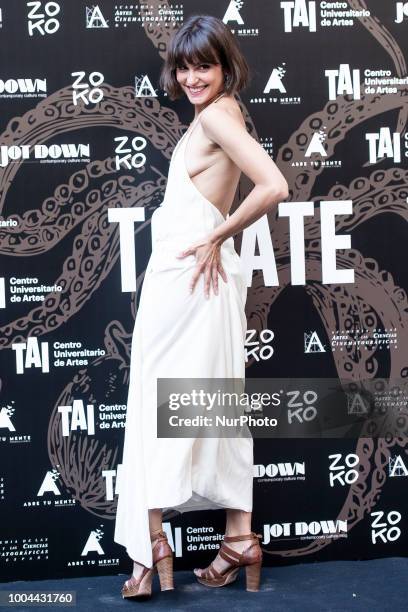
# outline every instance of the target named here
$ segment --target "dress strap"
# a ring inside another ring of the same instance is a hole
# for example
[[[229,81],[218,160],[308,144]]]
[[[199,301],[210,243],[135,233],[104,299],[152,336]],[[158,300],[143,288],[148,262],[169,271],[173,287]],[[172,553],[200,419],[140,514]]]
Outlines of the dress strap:
[[[225,95],[225,92],[222,92],[221,94],[203,109],[193,121],[189,129],[190,129],[190,135],[191,133],[197,124],[199,119],[201,116],[206,110],[208,108],[213,104],[215,104],[219,99]]]
[[[187,144],[187,142],[192,132],[195,128],[202,113],[210,106],[215,103],[222,97],[226,94],[223,91],[221,94],[203,109],[190,125],[179,141],[176,145],[175,149],[173,151],[173,156],[175,153],[181,145],[181,144],[184,140],[184,148]]]

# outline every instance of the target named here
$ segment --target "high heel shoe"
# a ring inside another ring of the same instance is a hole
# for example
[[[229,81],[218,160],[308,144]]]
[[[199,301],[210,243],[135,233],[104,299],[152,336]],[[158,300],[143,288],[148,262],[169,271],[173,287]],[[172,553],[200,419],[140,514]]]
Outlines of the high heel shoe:
[[[141,575],[136,578],[132,575],[123,585],[121,593],[123,598],[137,597],[140,598],[147,598],[151,596],[153,575],[157,572],[159,576],[161,591],[174,590],[173,575],[173,552],[167,540],[167,535],[161,531],[150,537],[153,544],[152,552],[153,560],[152,568],[143,567]]]
[[[196,575],[198,581],[202,584],[212,587],[220,587],[231,583],[237,578],[240,567],[245,567],[246,573],[246,590],[254,592],[259,590],[261,568],[262,564],[262,551],[258,540],[263,537],[252,532],[251,534],[238,536],[225,536],[219,551],[220,557],[232,565],[221,573],[214,569],[213,561],[207,568],[205,568],[200,576]],[[253,542],[241,554],[225,544],[228,542],[245,541],[243,540],[250,540]]]

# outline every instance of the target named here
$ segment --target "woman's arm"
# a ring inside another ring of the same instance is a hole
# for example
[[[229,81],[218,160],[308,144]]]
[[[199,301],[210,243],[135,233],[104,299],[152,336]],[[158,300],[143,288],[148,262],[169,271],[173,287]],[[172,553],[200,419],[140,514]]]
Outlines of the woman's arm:
[[[201,124],[204,132],[209,139],[218,144],[247,177],[254,183],[254,187],[232,215],[215,229],[209,238],[219,245],[231,236],[235,235],[256,221],[274,206],[288,197],[288,186],[284,177],[274,162],[263,148],[247,131],[236,115],[223,108],[213,105],[202,115]]]

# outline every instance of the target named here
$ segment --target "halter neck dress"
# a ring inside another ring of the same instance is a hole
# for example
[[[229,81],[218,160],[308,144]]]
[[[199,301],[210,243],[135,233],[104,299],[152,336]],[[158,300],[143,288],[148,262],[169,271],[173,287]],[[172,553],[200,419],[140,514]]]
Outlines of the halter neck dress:
[[[253,453],[253,438],[157,438],[157,378],[245,378],[245,361],[244,346],[247,322],[244,309],[247,295],[244,271],[232,237],[224,241],[221,247],[221,260],[228,279],[227,284],[219,277],[219,293],[215,296],[211,288],[209,299],[204,296],[204,276],[200,276],[193,293],[189,293],[189,286],[196,264],[195,254],[177,260],[176,255],[210,233],[225,220],[218,208],[202,195],[190,178],[185,165],[185,155],[187,143],[205,108],[179,141],[172,154],[164,200],[151,216],[152,251],[146,270],[132,340],[130,374],[122,463],[118,465],[117,480],[118,501],[114,537],[114,541],[124,546],[131,559],[148,567],[153,566],[149,529],[148,508],[176,509],[181,512],[222,508],[231,508],[252,511]]]

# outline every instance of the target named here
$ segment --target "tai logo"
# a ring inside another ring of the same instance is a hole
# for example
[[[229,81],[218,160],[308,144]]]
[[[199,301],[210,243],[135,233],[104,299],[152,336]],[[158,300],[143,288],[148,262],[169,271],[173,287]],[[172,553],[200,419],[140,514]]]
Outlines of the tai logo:
[[[408,17],[408,2],[397,2],[396,5],[396,17],[395,22],[397,23],[401,23],[404,19],[404,17]]]
[[[79,98],[86,105],[90,103],[97,104],[103,99],[103,90],[99,87],[104,81],[104,75],[99,72],[94,72],[90,73],[87,82],[82,82],[86,76],[85,71],[72,72],[70,76],[77,77],[72,86],[73,90],[73,104],[77,106]]]
[[[372,528],[371,534],[372,538],[372,543],[376,544],[378,539],[382,543],[392,542],[397,540],[401,534],[401,529],[396,526],[401,520],[401,513],[397,511],[391,511],[385,516],[384,511],[377,511],[370,514],[374,519],[371,524]],[[383,518],[382,522],[379,521]]]
[[[302,26],[308,28],[310,32],[316,32],[316,1],[296,0],[292,0],[290,1],[284,1],[280,2],[280,8],[282,8],[284,12],[284,32],[292,32],[292,28]]]
[[[366,139],[369,143],[369,162],[372,164],[376,163],[379,159],[386,158],[391,158],[396,163],[401,163],[401,141],[399,132],[395,132],[391,134],[390,127],[382,127],[379,132],[366,134]]]
[[[95,29],[100,28],[109,28],[108,22],[103,15],[101,10],[98,5],[90,7],[86,7],[86,28],[91,28]]]
[[[339,69],[325,69],[325,75],[328,79],[329,96],[329,100],[336,100],[338,95],[351,95],[354,100],[360,99],[360,69],[354,69],[351,71],[349,64],[340,64]]]
[[[69,436],[71,431],[75,431],[79,429],[82,431],[87,431],[88,435],[95,435],[94,405],[87,405],[86,414],[83,400],[73,400],[72,406],[59,406],[58,411],[61,415],[61,425],[62,435],[65,437]]]
[[[120,136],[113,139],[114,141],[119,143],[115,150],[116,156],[116,169],[119,170],[121,163],[127,169],[138,168],[142,167],[146,162],[146,158],[145,154],[141,152],[146,147],[147,143],[146,139],[136,135],[131,142],[131,149],[129,146],[125,148],[129,140],[129,136]]]
[[[28,31],[30,36],[33,36],[36,32],[43,36],[46,34],[53,34],[60,28],[60,22],[56,17],[60,12],[60,5],[54,1],[44,2],[37,0],[38,1],[27,2],[27,7],[29,10],[27,18],[28,18]]]
[[[240,25],[245,24],[239,12],[242,7],[244,3],[243,0],[231,0],[228,7],[223,19],[224,24],[231,22],[235,22]]]
[[[359,459],[358,455],[351,453],[345,456],[344,461],[345,464],[338,464],[342,458],[342,454],[338,453],[327,456],[331,461],[329,468],[329,480],[331,488],[335,486],[336,482],[340,485],[343,486],[352,484],[357,481],[359,474],[358,469],[354,469],[359,463]]]
[[[23,374],[24,370],[32,367],[41,368],[43,373],[49,373],[49,349],[48,342],[41,342],[41,346],[35,337],[28,338],[26,343],[21,343],[13,344],[12,348],[16,353],[16,370],[17,374]]]

